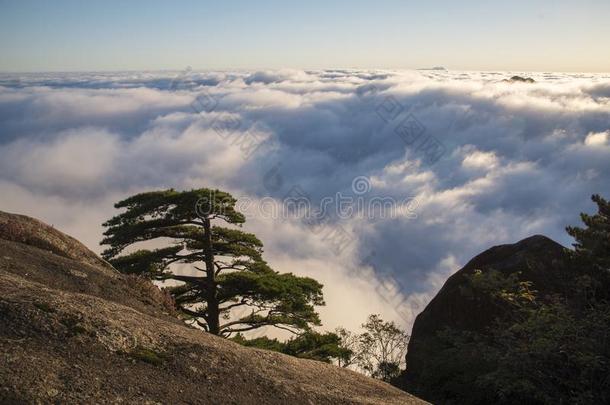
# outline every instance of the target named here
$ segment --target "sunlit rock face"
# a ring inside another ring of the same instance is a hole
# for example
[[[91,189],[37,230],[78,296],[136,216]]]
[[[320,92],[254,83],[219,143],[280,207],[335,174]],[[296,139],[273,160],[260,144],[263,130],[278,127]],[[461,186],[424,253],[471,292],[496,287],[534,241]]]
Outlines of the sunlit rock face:
[[[0,403],[163,403],[248,404],[252,403],[275,404],[417,404],[425,402],[378,380],[326,363],[301,359],[270,351],[252,349],[188,326],[176,315],[170,299],[148,280],[120,273],[73,238],[36,219],[0,211]]]

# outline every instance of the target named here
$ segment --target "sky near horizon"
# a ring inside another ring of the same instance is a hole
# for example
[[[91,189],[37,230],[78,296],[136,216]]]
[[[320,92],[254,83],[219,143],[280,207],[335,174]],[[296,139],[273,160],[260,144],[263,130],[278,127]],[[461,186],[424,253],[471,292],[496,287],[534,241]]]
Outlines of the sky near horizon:
[[[454,70],[511,71],[610,72],[610,2],[597,0],[575,1],[521,1],[505,2],[471,1],[460,2],[444,1],[313,1],[294,3],[275,1],[252,2],[242,1],[183,1],[178,4],[159,1],[90,1],[59,0],[54,2],[0,0],[0,72],[51,71],[178,70],[191,65],[194,69],[361,68],[409,69],[438,66]]]

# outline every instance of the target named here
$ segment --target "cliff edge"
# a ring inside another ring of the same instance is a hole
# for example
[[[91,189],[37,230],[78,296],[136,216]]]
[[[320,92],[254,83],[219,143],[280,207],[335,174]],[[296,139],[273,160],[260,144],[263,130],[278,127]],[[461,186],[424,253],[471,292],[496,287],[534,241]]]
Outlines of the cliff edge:
[[[299,359],[278,353],[248,348],[187,326],[173,312],[170,299],[148,281],[121,274],[76,240],[37,220],[28,217],[0,212],[0,403],[150,403],[233,404],[413,404],[425,402],[392,386],[351,371],[316,361]]]

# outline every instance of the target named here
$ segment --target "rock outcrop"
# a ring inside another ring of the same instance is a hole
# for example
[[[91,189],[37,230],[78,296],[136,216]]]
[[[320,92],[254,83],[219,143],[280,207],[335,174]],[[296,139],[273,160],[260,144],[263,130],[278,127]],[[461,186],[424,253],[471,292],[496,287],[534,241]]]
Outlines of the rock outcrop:
[[[525,239],[517,243],[493,247],[475,257],[460,270],[450,277],[438,293],[415,320],[406,358],[407,364],[405,379],[407,387],[417,387],[420,376],[425,373],[429,363],[435,362],[438,351],[437,333],[448,327],[460,331],[481,331],[490,326],[500,314],[496,313],[497,308],[488,306],[483,302],[472,299],[461,292],[466,283],[466,276],[471,274],[476,270],[487,271],[494,269],[506,275],[519,272],[522,280],[532,281],[541,299],[550,294],[562,292],[571,276],[567,263],[567,253],[564,247],[544,236],[537,235]]]
[[[504,82],[515,83],[535,83],[535,80],[532,78],[528,77],[524,77],[516,75],[514,76],[513,76],[509,79],[505,79]]]
[[[324,363],[296,358],[273,352],[248,348],[189,327],[173,314],[170,299],[149,282],[121,274],[74,239],[32,218],[0,212],[0,403],[140,403],[239,404],[404,404],[424,402],[387,384],[360,374]]]

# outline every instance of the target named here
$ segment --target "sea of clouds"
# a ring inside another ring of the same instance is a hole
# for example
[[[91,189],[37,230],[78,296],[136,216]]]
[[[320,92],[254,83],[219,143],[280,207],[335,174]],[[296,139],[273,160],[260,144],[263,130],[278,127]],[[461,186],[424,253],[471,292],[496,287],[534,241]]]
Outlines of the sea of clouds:
[[[247,216],[246,230],[256,233],[265,243],[265,257],[276,270],[314,277],[323,283],[327,306],[320,311],[327,330],[340,325],[354,329],[372,312],[410,328],[414,318],[449,276],[477,254],[493,245],[511,243],[534,234],[544,234],[567,246],[572,242],[563,230],[566,225],[579,223],[578,213],[595,209],[588,197],[594,192],[610,197],[610,75],[541,73],[528,74],[536,83],[506,82],[513,73],[425,71],[372,71],[352,70],[236,72],[195,72],[189,69],[179,72],[0,74],[0,209],[37,217],[76,237],[98,253],[103,222],[116,213],[112,204],[130,194],[153,189],[221,188],[235,194]],[[281,207],[288,195],[307,199],[315,207],[327,198],[383,199],[409,205],[403,215],[339,215],[334,211],[317,223],[280,215],[266,215],[273,204]]]

